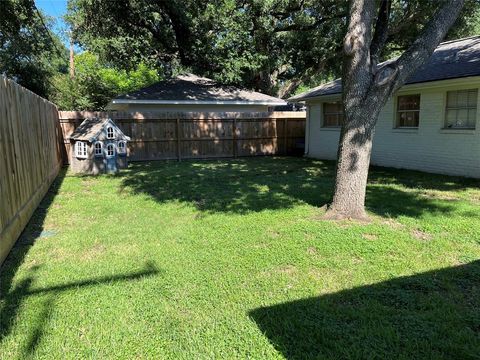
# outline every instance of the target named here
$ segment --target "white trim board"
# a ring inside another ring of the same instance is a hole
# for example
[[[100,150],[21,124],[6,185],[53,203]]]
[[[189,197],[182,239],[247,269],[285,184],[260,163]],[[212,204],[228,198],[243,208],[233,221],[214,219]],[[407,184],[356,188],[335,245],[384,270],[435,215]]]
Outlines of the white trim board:
[[[213,101],[191,100],[141,100],[119,99],[114,99],[110,102],[113,104],[157,104],[184,105],[268,105],[272,106],[287,105],[287,102],[283,101],[270,102],[266,101]]]

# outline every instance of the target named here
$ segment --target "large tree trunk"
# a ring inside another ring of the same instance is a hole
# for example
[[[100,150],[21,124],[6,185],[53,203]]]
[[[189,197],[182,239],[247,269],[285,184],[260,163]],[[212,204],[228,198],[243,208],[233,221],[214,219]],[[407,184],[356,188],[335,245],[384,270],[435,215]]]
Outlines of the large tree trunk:
[[[328,217],[332,219],[354,218],[363,220],[367,218],[364,208],[368,172],[374,132],[374,128],[371,124],[375,115],[366,113],[360,110],[350,116],[348,123],[354,126],[343,127],[340,138],[336,171],[335,188],[334,196],[332,204],[329,209]]]
[[[465,0],[447,0],[426,26],[423,32],[405,52],[395,61],[380,68],[376,65],[387,38],[391,0],[381,0],[379,9],[377,11],[377,2],[372,0],[351,0],[349,26],[344,41],[344,56],[342,86],[343,92],[344,123],[342,127],[339,145],[333,201],[326,214],[326,218],[335,219],[350,218],[367,219],[364,205],[374,130],[380,111],[391,95],[403,85],[408,78],[429,58],[459,14]]]

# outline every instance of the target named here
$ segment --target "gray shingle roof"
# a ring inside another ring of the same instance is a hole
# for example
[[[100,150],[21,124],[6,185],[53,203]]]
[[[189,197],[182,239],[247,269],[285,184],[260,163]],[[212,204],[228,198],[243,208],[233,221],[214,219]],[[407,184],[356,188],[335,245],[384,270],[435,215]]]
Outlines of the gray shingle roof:
[[[472,37],[450,41],[442,43],[438,46],[426,64],[417,70],[406,82],[406,84],[422,83],[427,82],[473,76],[480,76],[480,36],[474,36]],[[303,93],[290,98],[289,101],[302,101],[310,98],[341,93],[342,89],[340,78],[333,81],[322,85]],[[378,65],[387,64],[392,59]]]
[[[241,89],[231,86],[220,85],[211,79],[199,77],[190,74],[162,81],[134,92],[119,96],[111,101],[114,103],[120,103],[126,100],[135,101],[162,101],[162,103],[172,102],[170,103],[180,102],[185,103],[189,102],[193,103],[202,102],[232,102],[251,103],[271,105],[283,105],[287,103],[284,100],[257,92]]]
[[[105,118],[87,118],[80,124],[70,136],[70,139],[74,140],[87,141],[91,142],[96,139],[102,131],[108,122],[114,127],[116,131],[117,135],[116,139],[130,140],[130,138],[126,136],[122,132],[111,119]]]

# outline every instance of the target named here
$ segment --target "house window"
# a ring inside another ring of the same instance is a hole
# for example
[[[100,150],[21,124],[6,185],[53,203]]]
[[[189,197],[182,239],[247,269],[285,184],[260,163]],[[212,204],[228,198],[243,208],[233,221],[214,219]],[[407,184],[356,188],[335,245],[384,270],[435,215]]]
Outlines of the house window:
[[[94,146],[95,152],[95,156],[102,156],[103,154],[103,147],[101,142],[96,142]]]
[[[77,158],[86,159],[87,157],[87,145],[85,142],[79,141],[75,143],[75,155]]]
[[[323,103],[323,127],[342,127],[344,117],[343,112],[343,106],[341,102],[334,102],[330,103]]]
[[[402,128],[404,127],[409,128],[417,128],[419,125],[420,103],[420,95],[418,94],[416,95],[410,95],[398,96],[397,101],[397,105],[396,128]]]
[[[121,154],[125,154],[126,152],[126,142],[122,140],[118,142],[118,153]]]
[[[446,117],[446,128],[465,128],[474,129],[476,122],[477,101],[478,95],[478,89],[468,89],[470,90],[450,91],[447,92]]]
[[[108,144],[107,147],[107,157],[111,157],[115,156],[115,148],[114,144]]]
[[[114,131],[113,127],[109,126],[108,128],[107,126],[107,139],[114,139],[115,135],[114,136]]]

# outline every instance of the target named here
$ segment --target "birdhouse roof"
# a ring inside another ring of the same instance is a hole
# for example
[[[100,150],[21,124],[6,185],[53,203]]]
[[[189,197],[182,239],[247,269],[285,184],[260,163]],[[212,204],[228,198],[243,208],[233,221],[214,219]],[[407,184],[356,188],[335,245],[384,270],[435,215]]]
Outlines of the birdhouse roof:
[[[92,142],[97,140],[98,136],[102,133],[107,125],[111,126],[115,129],[116,139],[126,140],[130,140],[112,120],[108,118],[89,118],[84,120],[76,130],[71,134],[70,139],[75,140]]]

